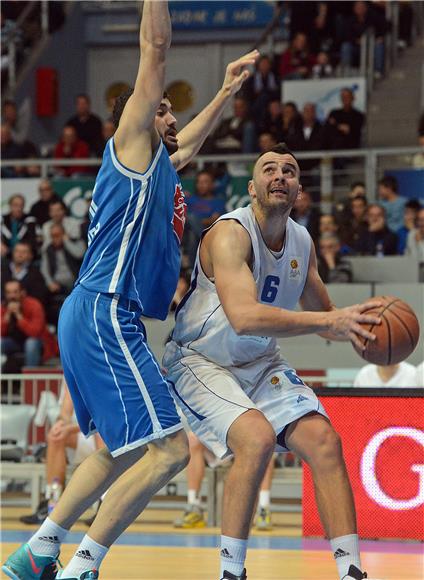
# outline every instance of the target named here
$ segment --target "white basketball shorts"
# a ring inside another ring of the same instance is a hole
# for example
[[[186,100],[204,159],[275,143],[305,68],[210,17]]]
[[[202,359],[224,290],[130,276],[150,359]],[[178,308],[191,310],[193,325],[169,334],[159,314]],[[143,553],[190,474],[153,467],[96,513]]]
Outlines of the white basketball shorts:
[[[325,410],[313,391],[297,376],[296,371],[292,368],[278,355],[272,359],[256,361],[242,367],[224,368],[195,353],[183,357],[181,350],[175,343],[168,344],[164,360],[170,391],[179,407],[183,412],[191,429],[208,448],[219,458],[223,458],[232,453],[227,444],[227,434],[230,427],[237,418],[249,409],[256,409],[262,412],[271,424],[277,436],[291,423],[309,413],[316,412],[327,417]],[[275,451],[282,452],[289,450],[278,443]]]

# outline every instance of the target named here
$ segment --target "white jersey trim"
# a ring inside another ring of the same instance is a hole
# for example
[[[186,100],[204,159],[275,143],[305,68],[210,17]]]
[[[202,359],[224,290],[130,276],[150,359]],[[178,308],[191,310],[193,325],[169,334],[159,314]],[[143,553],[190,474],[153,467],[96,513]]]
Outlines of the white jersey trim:
[[[140,193],[139,194],[133,220],[126,226],[121,244],[117,261],[109,287],[108,292],[115,293],[118,284],[122,269],[126,252],[131,234],[137,219],[139,216],[144,206],[144,202],[146,198],[146,192],[149,182],[144,180],[141,185]]]
[[[151,420],[154,431],[161,431],[162,429],[146,386],[134,360],[124,339],[122,334],[117,316],[117,308],[119,297],[119,295],[115,295],[111,302],[111,306],[110,310],[112,323],[119,345],[131,370],[142,395]]]
[[[127,177],[131,179],[135,179],[140,181],[144,181],[148,179],[151,175],[155,169],[161,154],[164,146],[162,140],[161,140],[158,148],[154,156],[151,161],[150,165],[144,173],[140,173],[129,169],[124,166],[119,160],[116,155],[114,145],[114,138],[112,137],[109,142],[110,153],[113,164],[118,171]]]
[[[126,429],[125,444],[129,443],[128,442],[129,434],[129,427],[128,418],[124,402],[122,397],[122,393],[112,366],[110,362],[102,341],[99,331],[97,323],[96,315],[97,311],[97,303],[101,294],[98,292],[94,305],[93,316],[97,335],[102,352],[103,351],[105,359],[108,365],[116,386],[118,390],[124,413],[125,419]],[[94,431],[90,431],[87,435],[88,436]]]

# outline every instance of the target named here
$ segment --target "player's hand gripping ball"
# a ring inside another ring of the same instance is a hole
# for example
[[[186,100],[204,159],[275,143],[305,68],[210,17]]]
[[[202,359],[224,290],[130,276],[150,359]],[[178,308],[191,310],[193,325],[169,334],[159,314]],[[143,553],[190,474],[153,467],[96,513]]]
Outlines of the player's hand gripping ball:
[[[371,363],[378,365],[389,365],[396,364],[404,360],[413,352],[417,345],[420,332],[418,320],[414,312],[408,304],[399,298],[392,296],[379,296],[374,299],[382,303],[381,307],[368,310],[366,314],[371,314],[381,317],[381,325],[367,325],[367,330],[376,335],[377,339],[373,341],[360,337],[366,349],[361,351],[354,345],[355,349],[362,358]]]

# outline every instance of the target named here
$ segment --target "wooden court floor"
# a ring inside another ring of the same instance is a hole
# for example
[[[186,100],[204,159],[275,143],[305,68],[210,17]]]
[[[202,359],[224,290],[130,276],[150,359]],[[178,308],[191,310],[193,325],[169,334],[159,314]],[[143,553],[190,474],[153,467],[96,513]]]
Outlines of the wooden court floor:
[[[110,551],[101,568],[101,579],[175,580],[219,580],[219,554],[216,547],[219,541],[219,531],[216,527],[197,530],[175,530],[171,523],[178,513],[170,510],[147,510],[143,516],[133,524]],[[275,528],[270,532],[263,533],[253,532],[247,560],[248,580],[337,580],[336,568],[326,541],[301,540],[301,514],[274,514]],[[381,542],[362,542],[362,557],[364,569],[368,571],[370,580],[424,580],[422,545],[414,543]],[[28,512],[28,508],[3,508],[1,516],[2,538],[1,546],[2,560],[22,542],[26,541],[37,527],[21,525],[17,517]],[[82,522],[78,522],[70,533],[69,540],[62,548],[61,561],[67,562],[87,529]]]

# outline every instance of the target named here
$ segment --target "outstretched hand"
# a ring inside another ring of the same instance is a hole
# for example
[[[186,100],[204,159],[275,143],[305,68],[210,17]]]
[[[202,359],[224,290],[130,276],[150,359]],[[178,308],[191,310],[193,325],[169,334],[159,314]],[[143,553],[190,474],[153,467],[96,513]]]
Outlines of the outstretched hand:
[[[238,92],[243,84],[252,73],[246,68],[247,66],[254,65],[260,54],[256,49],[241,57],[235,61],[228,64],[226,69],[226,73],[223,84],[223,89],[231,95],[233,95]]]

